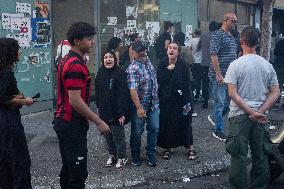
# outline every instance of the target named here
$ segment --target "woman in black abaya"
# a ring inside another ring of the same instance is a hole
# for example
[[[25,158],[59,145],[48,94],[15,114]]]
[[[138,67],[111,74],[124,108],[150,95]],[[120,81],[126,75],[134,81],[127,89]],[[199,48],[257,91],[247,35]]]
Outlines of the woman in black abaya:
[[[160,110],[160,125],[157,143],[156,145],[166,150],[163,153],[163,159],[169,159],[173,150],[170,149],[182,146],[189,150],[189,154],[188,159],[191,160],[196,159],[196,154],[193,147],[192,126],[191,128],[192,116],[191,99],[192,93],[190,83],[190,71],[189,66],[183,59],[179,58],[180,46],[176,43],[173,42],[169,44],[167,52],[168,57],[161,60],[158,67],[157,73],[159,88]]]

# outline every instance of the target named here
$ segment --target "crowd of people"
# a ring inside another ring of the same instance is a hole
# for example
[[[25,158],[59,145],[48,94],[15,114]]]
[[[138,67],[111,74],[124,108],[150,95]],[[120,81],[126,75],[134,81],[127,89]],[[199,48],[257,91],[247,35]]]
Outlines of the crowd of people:
[[[192,119],[195,103],[202,102],[202,108],[208,108],[208,103],[210,96],[214,101],[212,115],[208,115],[208,119],[214,126],[213,137],[225,142],[226,150],[231,156],[230,181],[233,188],[245,188],[247,184],[246,172],[248,149],[249,145],[252,153],[252,163],[251,180],[253,188],[265,188],[269,180],[269,171],[267,157],[271,150],[271,144],[269,138],[266,112],[277,101],[279,94],[279,87],[275,70],[272,65],[256,53],[259,36],[257,31],[253,27],[248,27],[243,30],[239,38],[232,34],[238,22],[236,15],[232,13],[226,13],[221,24],[213,21],[209,25],[209,32],[202,34],[200,30],[195,31],[189,46],[185,46],[185,34],[180,32],[172,37],[174,26],[172,22],[164,22],[164,33],[158,37],[155,48],[158,61],[157,70],[147,55],[147,49],[136,33],[130,36],[132,42],[127,51],[120,55],[121,39],[115,37],[110,40],[107,50],[102,53],[102,64],[95,78],[95,100],[97,107],[97,114],[89,108],[90,99],[91,77],[87,66],[85,55],[89,53],[94,43],[95,28],[89,24],[81,22],[72,24],[67,33],[67,39],[71,47],[69,53],[58,63],[58,96],[53,125],[59,141],[59,147],[62,160],[62,168],[60,172],[60,188],[84,188],[87,175],[87,132],[89,128],[89,121],[93,122],[105,139],[109,157],[106,161],[106,166],[113,166],[122,169],[128,162],[124,124],[131,123],[130,145],[132,165],[137,166],[141,165],[141,137],[145,126],[147,131],[147,141],[146,152],[148,165],[154,168],[157,164],[157,157],[156,152],[157,146],[163,149],[162,158],[168,161],[176,147],[185,146],[187,160],[194,160],[198,157],[193,144]],[[18,42],[13,39],[0,38],[0,45],[0,102],[0,188],[31,188],[30,167],[30,160],[26,140],[20,118],[19,108],[24,105],[33,105],[33,99],[26,97],[18,90],[13,69],[20,56]],[[229,111],[228,136],[224,131],[224,116]]]

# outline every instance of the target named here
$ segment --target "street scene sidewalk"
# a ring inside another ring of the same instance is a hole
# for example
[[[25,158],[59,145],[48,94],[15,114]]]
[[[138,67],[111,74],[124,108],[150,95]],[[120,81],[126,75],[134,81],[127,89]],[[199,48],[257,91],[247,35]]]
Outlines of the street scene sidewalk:
[[[125,168],[120,171],[114,167],[107,168],[105,166],[108,156],[104,139],[98,132],[94,124],[90,124],[90,129],[88,133],[88,167],[89,175],[86,184],[86,188],[90,189],[97,188],[126,188],[130,187],[155,188],[175,188],[168,184],[179,182],[183,183],[182,188],[202,188],[202,186],[198,187],[190,187],[190,180],[208,175],[215,175],[228,169],[230,162],[230,156],[225,150],[224,142],[215,139],[212,135],[213,125],[208,121],[207,117],[211,109],[202,109],[196,106],[197,117],[193,117],[193,127],[194,145],[196,149],[198,158],[197,160],[187,160],[186,149],[182,148],[175,149],[170,160],[162,160],[161,155],[162,149],[158,149],[158,164],[155,168],[147,166],[145,151],[146,136],[144,134],[142,138],[142,159],[144,160],[141,166],[132,166],[129,145],[130,125],[125,126],[128,155],[129,161]],[[58,175],[61,168],[61,159],[56,135],[52,127],[53,110],[24,115],[22,116],[22,120],[28,141],[32,163],[31,170],[33,187],[36,189],[55,189],[60,188]],[[275,134],[282,124],[284,119],[283,115],[284,111],[270,111],[272,123],[277,128],[271,132]],[[229,126],[226,118],[226,128]]]

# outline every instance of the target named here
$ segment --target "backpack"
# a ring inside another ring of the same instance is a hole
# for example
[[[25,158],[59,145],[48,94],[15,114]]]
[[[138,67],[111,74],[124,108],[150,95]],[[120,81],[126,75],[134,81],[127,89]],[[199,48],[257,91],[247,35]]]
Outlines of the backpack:
[[[62,50],[64,39],[61,43],[60,48],[60,52],[58,56],[56,58],[54,62],[54,67],[57,71],[58,67],[58,66],[63,57],[62,56]]]
[[[156,56],[157,58],[161,59],[163,57],[164,45],[164,35],[162,34],[160,35],[159,35],[157,39],[155,41],[154,45]]]

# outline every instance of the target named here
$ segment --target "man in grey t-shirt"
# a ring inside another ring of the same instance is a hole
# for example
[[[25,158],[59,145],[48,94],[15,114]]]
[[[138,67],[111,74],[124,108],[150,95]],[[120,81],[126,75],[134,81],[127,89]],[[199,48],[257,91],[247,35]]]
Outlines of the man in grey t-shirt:
[[[266,188],[269,181],[269,166],[267,157],[272,148],[269,136],[266,112],[276,101],[280,93],[279,87],[276,74],[271,64],[261,57],[256,54],[255,48],[258,41],[258,34],[255,29],[251,27],[246,27],[241,34],[241,46],[243,50],[243,56],[232,62],[227,71],[224,82],[228,84],[228,91],[231,98],[229,117],[229,121],[230,123],[228,137],[226,141],[226,149],[231,155],[230,182],[233,188],[246,188],[247,167],[248,144],[250,144],[252,159],[251,182],[253,188]]]

